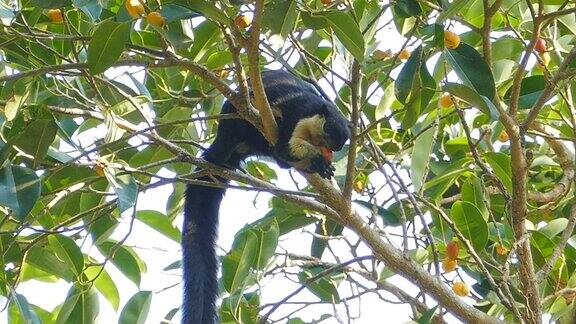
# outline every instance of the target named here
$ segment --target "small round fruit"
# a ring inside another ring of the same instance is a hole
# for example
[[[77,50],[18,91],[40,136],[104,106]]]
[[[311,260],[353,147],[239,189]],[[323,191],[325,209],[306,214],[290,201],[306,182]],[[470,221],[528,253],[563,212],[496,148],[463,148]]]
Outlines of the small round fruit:
[[[444,44],[446,48],[453,49],[457,48],[460,44],[460,39],[459,35],[451,31],[447,30],[445,31],[444,32]]]
[[[158,26],[156,27],[161,27],[165,26],[166,22],[164,17],[159,12],[155,11],[151,12],[147,15],[147,22],[151,25]]]
[[[542,67],[547,67],[549,64],[551,60],[551,57],[549,53],[547,52],[542,52],[538,55],[540,56],[540,60],[538,60],[538,65],[540,65]]]
[[[50,9],[49,11],[48,9],[47,15],[52,23],[62,23],[63,21],[63,17],[62,13],[60,9]]]
[[[546,40],[542,38],[538,37],[536,40],[535,45],[535,47],[534,47],[537,52],[542,53],[547,51],[547,47]]]
[[[213,72],[218,76],[218,77],[222,79],[227,77],[229,73],[230,72],[226,69],[219,69]]]
[[[384,60],[390,58],[392,55],[391,51],[389,50],[384,51],[380,50],[376,50],[373,54],[374,59],[379,60]]]
[[[467,296],[470,294],[470,290],[469,288],[465,283],[461,282],[454,282],[452,289],[457,296],[463,297]]]
[[[447,256],[442,262],[442,268],[445,273],[447,273],[453,271],[457,268],[458,264],[456,259],[448,258]]]
[[[457,259],[459,252],[459,246],[458,242],[454,241],[450,241],[446,246],[446,252],[447,258],[453,259]]]
[[[445,94],[440,97],[439,102],[440,107],[444,108],[448,108],[452,106],[453,106],[453,102],[451,96],[447,94]]]
[[[125,5],[127,11],[132,18],[139,18],[145,15],[145,10],[140,0],[126,0]]]
[[[333,152],[329,149],[327,147],[321,146],[320,145],[320,150],[322,154],[322,155],[326,161],[332,161],[333,156]]]
[[[234,23],[236,27],[244,29],[251,25],[251,20],[248,16],[244,15],[239,15],[234,19]]]
[[[353,188],[357,193],[361,193],[363,191],[364,187],[364,182],[360,180],[358,180],[354,182]]]
[[[507,142],[509,140],[509,136],[507,132],[506,131],[502,131],[499,135],[498,140],[499,138],[499,141],[503,142]]]
[[[332,0],[321,0],[321,2],[324,6],[328,6],[332,4]]]
[[[499,243],[497,243],[495,247],[495,250],[498,255],[502,256],[506,256],[509,252],[509,251],[506,247]]]
[[[404,47],[398,55],[398,58],[402,60],[405,60],[409,58],[410,56],[410,52],[405,48]]]

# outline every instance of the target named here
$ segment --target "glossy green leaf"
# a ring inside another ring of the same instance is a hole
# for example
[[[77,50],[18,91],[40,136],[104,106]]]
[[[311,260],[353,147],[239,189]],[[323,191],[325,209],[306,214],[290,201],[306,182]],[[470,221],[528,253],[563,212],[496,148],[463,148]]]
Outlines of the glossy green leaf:
[[[488,209],[486,205],[484,196],[485,192],[483,189],[482,184],[480,178],[474,177],[467,180],[462,186],[461,192],[462,200],[470,203],[476,206],[480,211],[485,221],[488,221]]]
[[[375,209],[378,215],[383,219],[384,225],[389,226],[399,226],[402,224],[402,220],[400,216],[381,206],[377,205],[364,201],[358,200],[354,200],[354,202],[370,210]]]
[[[193,18],[200,15],[196,12],[191,10],[185,7],[170,3],[167,3],[162,6],[160,10],[161,15],[166,19],[166,23],[170,23],[174,21]]]
[[[417,323],[420,324],[431,324],[433,323],[432,319],[433,319],[435,313],[438,306],[436,306],[432,308],[427,310],[418,318]]]
[[[416,192],[420,192],[421,189],[425,180],[425,175],[428,169],[428,165],[430,160],[434,144],[434,135],[436,127],[431,127],[418,136],[415,141],[411,156],[411,175],[412,183]]]
[[[415,17],[421,14],[422,13],[422,9],[420,6],[419,2],[415,0],[397,0],[394,6],[394,11],[398,16],[402,18]]]
[[[112,306],[114,310],[118,310],[120,303],[120,298],[117,286],[108,273],[102,266],[90,266],[85,269],[84,273],[89,281],[94,282],[94,285],[96,288],[105,298]]]
[[[238,235],[235,240],[232,249],[222,260],[222,280],[225,290],[231,293],[243,288],[245,280],[250,272],[251,265],[254,264],[254,260],[258,246],[258,237],[251,230],[245,230]]]
[[[486,160],[500,181],[501,181],[508,192],[512,192],[511,167],[511,161],[510,156],[504,153],[496,152],[488,152],[483,156]]]
[[[37,6],[46,9],[56,9],[72,5],[70,0],[31,0],[32,3]]]
[[[40,320],[33,310],[31,306],[27,300],[23,295],[19,294],[12,290],[11,290],[8,308],[8,323],[16,323],[37,324],[41,324]]]
[[[457,97],[474,106],[488,116],[489,116],[491,121],[495,121],[499,118],[499,114],[496,107],[494,105],[487,97],[479,94],[472,88],[466,85],[449,82],[442,86],[443,91],[448,92]]]
[[[140,221],[149,226],[158,232],[175,241],[176,242],[180,242],[181,236],[180,230],[175,227],[167,216],[157,211],[151,210],[141,210],[136,213],[136,218]]]
[[[475,251],[478,252],[482,251],[485,247],[488,241],[488,226],[479,209],[474,205],[468,202],[462,201],[457,201],[452,206],[450,214],[452,220],[456,226],[456,227],[471,243]]]
[[[93,286],[89,284],[83,285],[77,284],[72,285],[67,295],[66,300],[60,309],[56,320],[56,324],[74,323],[81,324],[87,324],[96,323],[96,319],[99,313],[99,303],[97,293]]]
[[[436,19],[436,23],[441,23],[447,19],[450,19],[464,8],[470,3],[474,0],[455,0],[450,3],[450,4],[448,8],[440,13]]]
[[[60,278],[70,281],[74,278],[74,276],[67,264],[60,260],[52,251],[38,247],[32,247],[26,254],[24,261],[34,267]]]
[[[146,319],[148,315],[153,295],[151,291],[139,291],[131,297],[124,307],[120,315],[118,323],[121,324],[142,324],[146,323]]]
[[[84,258],[82,253],[80,249],[73,239],[63,235],[57,234],[53,234],[48,237],[48,240],[55,253],[58,258],[66,263],[71,271],[77,276],[83,271],[84,265]]]
[[[17,219],[22,220],[27,216],[40,196],[41,188],[41,183],[39,177],[35,174],[33,170],[24,167],[13,165],[6,165],[0,169],[0,204],[9,208]]]
[[[523,109],[527,109],[532,107],[537,101],[541,95],[543,91],[546,86],[546,81],[543,75],[534,75],[522,79],[520,90],[520,95],[518,101],[518,108]],[[509,100],[511,95],[511,89],[509,89],[504,96],[504,100]]]
[[[324,270],[326,269],[322,267],[311,267],[313,268],[304,269],[298,275],[300,282],[323,302],[332,303],[340,303],[340,297],[337,288],[341,281],[346,277],[345,273],[336,271],[327,274],[310,282],[310,280]]]
[[[177,1],[184,4],[186,7],[190,9],[200,13],[205,16],[205,17],[225,25],[229,25],[229,20],[225,13],[214,5],[212,1],[200,0],[189,0],[185,1]]]
[[[266,5],[262,22],[263,26],[269,29],[274,34],[279,34],[284,40],[294,28],[297,18],[298,20],[299,12],[297,9],[297,0],[273,0]]]
[[[135,205],[138,194],[138,187],[132,175],[127,174],[123,174],[116,177],[114,183],[113,181],[113,186],[118,197],[118,201],[117,201],[120,212],[123,212],[131,208]]]
[[[120,245],[112,241],[107,241],[97,246],[103,255],[108,257],[115,266],[129,279],[138,286],[140,286],[141,278],[142,273],[146,270],[145,266],[136,253],[131,248]]]
[[[478,94],[486,97],[491,101],[494,97],[496,93],[494,79],[491,70],[482,56],[472,47],[465,43],[461,43],[456,49],[445,49],[444,54],[448,62],[460,79],[465,84],[472,87]]]
[[[271,221],[256,227],[251,230],[258,238],[258,243],[257,252],[254,258],[254,262],[253,267],[258,270],[264,270],[268,264],[269,261],[273,256],[276,250],[278,244],[279,234],[279,227],[277,222],[273,219]]]
[[[348,51],[360,62],[364,61],[365,46],[363,36],[357,24],[354,20],[349,12],[337,11],[328,11],[321,14],[328,20],[328,21],[336,36]]]
[[[315,233],[324,237],[337,236],[341,235],[344,228],[342,225],[330,219],[326,219],[317,223]],[[312,241],[311,248],[311,256],[321,259],[323,254],[325,250],[328,245],[328,240],[318,237],[314,237]]]
[[[53,119],[37,119],[31,123],[13,140],[12,144],[28,154],[34,156],[37,163],[43,161],[47,153],[48,149],[54,140],[58,129],[57,125]]]
[[[107,20],[99,24],[93,34],[88,47],[88,53],[87,62],[92,74],[97,74],[105,71],[115,63],[122,53],[125,45],[128,41],[130,36],[131,22],[124,22],[120,23],[111,20]]]

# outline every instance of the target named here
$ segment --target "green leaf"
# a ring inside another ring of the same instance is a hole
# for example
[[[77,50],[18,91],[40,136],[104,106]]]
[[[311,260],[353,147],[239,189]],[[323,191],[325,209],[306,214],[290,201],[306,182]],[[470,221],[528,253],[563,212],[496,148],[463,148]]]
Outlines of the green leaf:
[[[229,25],[230,22],[228,18],[225,14],[225,11],[221,10],[214,5],[212,1],[198,0],[189,0],[185,1],[178,1],[186,3],[186,7],[190,9],[200,13],[205,16],[205,17],[225,25]]]
[[[305,269],[297,275],[301,284],[306,285],[307,290],[308,289],[322,301],[329,303],[340,303],[340,297],[337,288],[341,281],[346,277],[345,273],[338,271],[331,272],[311,282],[307,282],[321,272],[326,268],[318,266]]]
[[[447,19],[451,18],[455,15],[462,9],[466,7],[471,2],[473,2],[473,0],[454,0],[447,9],[441,12],[438,16],[436,20],[437,23],[441,23]]]
[[[468,202],[462,201],[457,201],[452,206],[450,215],[455,224],[456,228],[470,241],[475,251],[478,252],[482,251],[485,247],[488,241],[488,226],[481,213],[476,206]]]
[[[496,90],[493,75],[491,70],[482,56],[472,47],[465,43],[461,43],[456,49],[445,49],[443,52],[448,62],[452,67],[458,76],[465,84],[470,86],[475,89],[478,94],[487,97],[490,101],[494,98]]]
[[[66,300],[60,309],[56,320],[56,324],[65,324],[70,323],[85,324],[96,323],[96,319],[99,312],[99,305],[97,293],[91,284],[83,285],[76,283],[70,288]]]
[[[298,18],[299,12],[297,9],[297,0],[273,0],[266,5],[262,21],[263,26],[268,28],[273,34],[279,34],[284,40],[293,29]]]
[[[419,3],[415,0],[397,0],[394,6],[394,11],[396,15],[402,18],[416,17],[422,13],[422,8],[421,8]]]
[[[84,266],[84,260],[83,255],[80,249],[73,239],[63,235],[59,234],[53,234],[48,237],[49,242],[55,252],[57,257],[68,265],[70,270],[77,276],[82,273]]]
[[[0,205],[10,208],[15,217],[21,221],[27,216],[40,196],[41,188],[41,183],[39,177],[35,174],[33,170],[24,167],[13,165],[6,165],[0,169]]]
[[[166,23],[170,23],[174,21],[187,19],[197,17],[199,16],[199,14],[185,7],[170,3],[166,4],[163,4],[160,11],[161,15],[166,19]]]
[[[141,210],[136,213],[136,219],[137,219],[155,230],[176,242],[180,242],[181,236],[180,230],[173,226],[170,219],[165,215],[157,211],[151,210]]]
[[[138,286],[140,286],[141,279],[141,275],[146,269],[145,265],[134,251],[128,247],[120,245],[116,242],[111,241],[107,241],[97,246],[100,251],[104,256],[108,257],[111,261],[124,275]]]
[[[105,71],[115,63],[121,55],[125,45],[128,41],[130,36],[130,31],[132,27],[132,21],[119,23],[111,20],[107,20],[99,24],[92,36],[88,49],[87,63],[92,74],[97,74]]]
[[[71,270],[67,264],[61,261],[48,249],[37,247],[33,247],[26,253],[25,262],[30,265],[36,268],[71,282],[74,276],[70,271]]]
[[[37,119],[32,122],[13,140],[12,144],[28,154],[34,156],[36,164],[43,161],[47,153],[48,149],[54,140],[58,130],[58,126],[52,118],[48,119]]]
[[[139,291],[131,297],[124,307],[120,315],[118,323],[121,324],[142,324],[146,323],[146,319],[148,315],[153,295],[151,291]]]
[[[232,293],[242,289],[245,281],[250,272],[250,268],[254,261],[258,244],[258,238],[251,230],[246,230],[239,233],[235,240],[231,251],[223,258],[222,265],[222,282],[227,292]]]
[[[443,91],[449,92],[453,95],[478,108],[482,112],[488,116],[489,116],[491,121],[496,121],[499,117],[499,113],[493,103],[485,96],[479,94],[472,88],[462,84],[452,83],[449,82],[442,86]]]
[[[527,109],[532,107],[536,102],[539,98],[543,91],[546,85],[546,81],[543,75],[535,75],[524,78],[521,83],[520,94],[518,101],[518,107],[521,109]],[[510,87],[504,96],[504,100],[510,100],[511,93],[511,89]]]
[[[69,0],[31,0],[32,3],[36,6],[46,9],[57,9],[71,5],[71,1]]]
[[[417,321],[418,324],[431,324],[433,323],[432,320],[434,316],[434,314],[438,306],[436,306],[424,312]]]
[[[11,289],[10,292],[10,302],[8,316],[8,323],[17,323],[19,322],[29,324],[41,324],[41,321],[31,308],[31,306],[23,295],[17,293]]]
[[[273,219],[265,224],[261,224],[250,231],[254,232],[258,239],[258,245],[257,252],[254,258],[254,263],[252,267],[258,270],[264,270],[268,264],[269,260],[271,259],[275,252],[278,243],[279,235],[279,227],[277,222]]]
[[[485,221],[488,221],[489,214],[488,213],[488,209],[485,202],[484,196],[484,192],[482,189],[482,184],[480,179],[476,177],[472,177],[465,182],[462,186],[461,192],[462,196],[462,200],[470,203],[476,206],[480,211]]]
[[[384,225],[389,226],[399,226],[402,224],[402,220],[399,214],[394,213],[391,211],[381,206],[377,205],[364,201],[358,200],[354,200],[354,202],[372,211],[374,208],[378,215],[383,219]]]
[[[131,208],[135,205],[138,194],[138,187],[132,175],[128,174],[122,174],[114,178],[114,181],[110,181],[113,185],[115,191],[118,197],[117,203],[119,209],[121,213]],[[111,177],[106,173],[107,178],[110,180]]]
[[[434,134],[436,127],[431,127],[418,136],[415,141],[411,156],[411,177],[414,188],[416,192],[420,192],[423,185],[425,175],[428,169],[428,165],[430,160],[434,142]]]
[[[321,14],[326,18],[337,37],[347,50],[355,57],[357,61],[362,62],[364,58],[365,46],[363,36],[357,24],[349,12],[337,11],[328,11]]]
[[[486,152],[483,156],[489,164],[500,181],[501,181],[508,192],[512,192],[511,167],[511,163],[510,156],[504,153],[496,152]]]
[[[413,88],[414,81],[416,78],[417,72],[421,64],[422,52],[422,47],[420,46],[415,50],[414,50],[402,68],[395,81],[394,89],[396,98],[402,103],[406,104],[409,96]]]
[[[336,236],[341,235],[344,228],[342,225],[330,219],[325,219],[325,220],[318,222],[316,228],[315,233],[321,235],[325,237]],[[328,245],[328,241],[325,239],[314,237],[312,241],[311,248],[311,256],[318,258],[321,258],[323,253]]]
[[[90,266],[85,269],[84,273],[89,281],[93,282],[96,288],[110,303],[114,309],[114,310],[118,310],[120,302],[120,298],[118,290],[116,285],[106,270],[106,269],[101,266]]]

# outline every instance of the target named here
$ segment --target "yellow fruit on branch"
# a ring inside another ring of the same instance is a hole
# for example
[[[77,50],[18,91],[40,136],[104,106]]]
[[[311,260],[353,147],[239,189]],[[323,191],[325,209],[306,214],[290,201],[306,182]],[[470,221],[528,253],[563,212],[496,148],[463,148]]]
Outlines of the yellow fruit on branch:
[[[152,12],[150,12],[147,16],[147,22],[151,25],[157,26],[160,27],[164,27],[166,23],[165,19],[161,14],[160,12],[154,11]]]
[[[444,32],[444,44],[446,48],[453,49],[457,48],[460,44],[460,39],[459,35],[451,31],[447,30],[445,31]]]
[[[457,268],[458,264],[456,259],[454,259],[447,257],[442,262],[442,268],[445,273],[447,273],[453,271]]]
[[[457,259],[457,258],[459,254],[459,247],[458,242],[454,241],[450,241],[446,246],[446,253],[447,257],[453,259]]]
[[[410,52],[405,48],[404,47],[398,55],[398,58],[402,60],[405,60],[409,58],[410,56]]]
[[[126,0],[125,5],[127,11],[132,18],[139,18],[145,15],[145,10],[143,5],[140,0]]]
[[[467,296],[470,294],[470,290],[469,288],[465,283],[461,282],[454,282],[452,289],[457,296],[463,297]]]
[[[446,94],[445,94],[440,97],[439,102],[440,107],[444,108],[448,108],[452,106],[454,104],[450,95]]]
[[[506,131],[502,131],[499,135],[499,141],[503,142],[507,142],[509,140],[509,136],[507,132]]]
[[[61,23],[63,22],[63,18],[62,11],[59,9],[50,9],[49,11],[48,9],[47,15],[52,23]]]

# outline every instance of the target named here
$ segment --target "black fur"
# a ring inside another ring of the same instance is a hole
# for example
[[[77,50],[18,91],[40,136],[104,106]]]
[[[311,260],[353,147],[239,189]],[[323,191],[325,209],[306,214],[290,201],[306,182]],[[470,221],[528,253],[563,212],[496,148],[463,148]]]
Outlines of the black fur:
[[[322,98],[313,86],[285,71],[263,71],[262,78],[269,103],[282,113],[277,118],[279,137],[275,148],[270,145],[259,131],[248,122],[242,119],[225,119],[220,121],[215,140],[203,155],[204,159],[215,164],[235,169],[239,167],[242,160],[251,155],[272,156],[282,168],[287,168],[299,160],[292,156],[289,143],[296,125],[303,119],[314,116],[322,117],[326,120],[322,133],[322,142],[333,151],[339,151],[350,136],[349,123],[332,103]],[[215,304],[218,292],[217,277],[217,261],[215,249],[219,208],[225,189],[194,185],[188,185],[185,198],[184,224],[182,242],[183,253],[184,299],[182,309],[182,324],[211,324],[216,322],[218,317]],[[333,166],[320,154],[308,157],[309,161],[303,171],[317,174],[329,179],[333,174]],[[232,113],[236,111],[230,102],[225,102],[222,108],[222,113]],[[200,180],[211,181],[209,177],[205,177]]]

